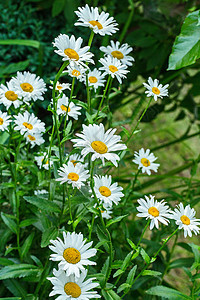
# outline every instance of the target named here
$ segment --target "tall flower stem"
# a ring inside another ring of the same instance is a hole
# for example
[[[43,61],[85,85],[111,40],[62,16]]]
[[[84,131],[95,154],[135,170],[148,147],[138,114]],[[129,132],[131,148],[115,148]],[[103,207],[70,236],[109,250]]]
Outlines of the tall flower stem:
[[[148,109],[153,98],[154,97],[151,97],[147,105],[139,119],[136,125],[132,131],[129,137],[126,142],[127,146],[134,133],[138,127],[139,124],[147,110]]]
[[[139,240],[136,246],[137,248],[139,246],[143,237],[145,232],[146,232],[146,228],[147,229],[149,225],[151,220],[149,219],[146,224],[145,228],[144,228]]]
[[[104,100],[106,95],[106,93],[108,89],[111,78],[111,75],[109,75],[105,89],[100,103],[98,109],[96,116],[94,120],[94,123],[97,119],[99,114],[99,110],[100,111]]]
[[[91,103],[90,88],[88,82],[88,74],[86,74],[86,84],[87,96],[88,112],[90,115],[91,111]],[[88,43],[88,45],[91,49],[92,42],[94,37],[94,33],[92,29],[91,32]]]
[[[153,257],[148,264],[147,262],[144,267],[134,280],[132,284],[133,286],[134,284],[138,278],[142,276],[143,272],[147,269],[152,262],[156,260],[154,259],[156,259],[158,255],[162,250],[170,239],[176,234],[179,229],[177,228],[165,241],[162,246],[161,246]],[[131,287],[129,287],[124,293],[121,298],[123,298],[129,291]]]
[[[75,79],[77,78],[73,77],[72,82],[71,91],[68,105],[64,121],[64,131],[65,133],[67,119],[69,106],[72,100],[74,89],[75,83]]]

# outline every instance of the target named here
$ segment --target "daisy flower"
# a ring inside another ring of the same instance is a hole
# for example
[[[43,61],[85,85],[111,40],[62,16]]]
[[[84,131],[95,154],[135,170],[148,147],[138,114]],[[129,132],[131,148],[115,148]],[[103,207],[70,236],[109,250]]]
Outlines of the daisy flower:
[[[11,121],[10,116],[5,112],[1,112],[0,110],[0,131],[2,131],[6,130],[9,125],[9,124]]]
[[[91,48],[88,46],[84,46],[86,47],[81,48],[81,45],[83,41],[83,40],[80,36],[76,41],[74,36],[73,34],[70,38],[65,34],[60,34],[56,39],[55,37],[55,41],[53,44],[54,47],[57,47],[58,50],[54,50],[57,54],[63,57],[62,61],[69,61],[72,66],[76,63],[76,65],[81,65],[87,68],[86,62],[87,63],[93,63],[95,62],[91,59],[93,55],[92,53],[87,51]]]
[[[126,78],[126,74],[130,71],[126,70],[128,66],[121,64],[121,63],[118,59],[113,57],[108,56],[104,58],[102,58],[98,61],[104,66],[102,67],[100,67],[99,70],[103,70],[105,72],[101,75],[105,76],[106,75],[111,75],[112,78],[116,77],[120,84],[122,84],[122,78]]]
[[[66,115],[67,113],[67,121],[69,116],[75,119],[76,120],[78,120],[78,115],[80,115],[82,114],[78,111],[81,110],[81,107],[77,106],[72,102],[69,103],[68,97],[65,95],[62,96],[62,97],[58,99],[57,106],[57,114],[60,115]]]
[[[49,165],[48,154],[47,152],[44,152],[43,155],[37,156],[35,158],[36,161],[38,166],[39,166],[40,170],[43,166],[44,169],[49,170],[49,166],[50,168],[53,164],[53,163],[50,159],[50,163]]]
[[[104,86],[104,81],[105,83],[104,77],[100,71],[97,71],[99,70],[95,68],[92,72],[91,69],[88,74],[88,86],[93,87],[95,91],[96,91],[99,86]],[[84,82],[86,86],[86,77],[85,75]]]
[[[58,81],[57,81],[55,90],[56,90],[60,93],[67,89],[70,90],[71,90],[71,84],[67,83],[61,83]],[[53,81],[50,81],[50,82],[52,85],[49,86],[50,89],[54,89],[53,88]]]
[[[70,161],[67,165],[65,164],[63,164],[62,168],[61,166],[59,171],[58,169],[58,173],[60,177],[55,180],[57,181],[61,181],[61,185],[62,184],[66,182],[69,184],[72,184],[72,187],[75,188],[75,187],[79,189],[83,186],[85,181],[89,178],[89,171],[87,170],[85,170],[84,165],[83,166],[80,162],[75,165],[71,162]]]
[[[24,73],[21,72],[17,72],[17,76],[16,78],[12,77],[11,81],[16,91],[17,95],[21,98],[23,97],[24,102],[29,102],[31,99],[35,101],[38,100],[44,100],[43,94],[47,89],[46,90],[46,85],[43,79],[41,79],[38,75],[36,78],[36,74],[33,74],[25,71]]]
[[[108,205],[107,205],[104,203],[101,208],[102,217],[106,219],[110,219],[111,217],[112,212],[112,208]],[[101,209],[97,207],[97,203],[96,205],[95,203],[94,208]],[[94,217],[97,218],[97,217],[98,216]]]
[[[96,124],[91,125],[91,123],[87,126],[83,124],[83,130],[81,134],[77,133],[76,135],[80,138],[78,139],[72,139],[73,144],[75,142],[74,147],[79,147],[83,148],[81,154],[84,158],[88,153],[92,153],[92,158],[91,156],[92,161],[99,158],[102,160],[103,166],[105,162],[105,158],[106,159],[112,162],[115,166],[119,165],[116,163],[121,159],[116,153],[112,153],[119,150],[123,150],[127,148],[125,144],[118,143],[121,142],[121,137],[113,134],[116,132],[116,129],[110,129],[105,132],[105,129],[103,124],[96,125]]]
[[[77,154],[73,154],[68,157],[68,161],[74,164],[74,166],[78,163],[84,163],[84,159],[81,155]]]
[[[66,273],[62,270],[58,269],[60,270],[53,269],[53,275],[56,277],[49,277],[46,279],[50,280],[53,285],[53,291],[48,295],[50,296],[61,295],[55,299],[64,300],[68,299],[71,300],[75,299],[78,300],[87,300],[96,298],[100,298],[102,297],[96,293],[98,292],[94,291],[90,291],[99,285],[97,282],[92,282],[97,278],[91,278],[87,280],[85,280],[85,279],[87,275],[87,270],[83,271],[82,272],[79,278],[75,277],[74,275],[66,276]]]
[[[7,82],[7,85],[0,84],[0,104],[2,103],[7,109],[13,104],[14,107],[17,108],[22,104],[22,100],[21,102],[18,98],[18,95],[16,93],[15,87],[13,86],[12,81]]]
[[[120,47],[120,43],[118,40],[115,44],[114,41],[111,41],[111,46],[103,47],[105,46],[100,47],[100,50],[106,54],[104,55],[108,55],[110,56],[118,59],[123,64],[128,66],[132,66],[133,63],[131,62],[134,62],[134,57],[127,55],[134,49],[127,44],[128,43],[122,44]]]
[[[148,79],[148,84],[144,83],[143,84],[147,89],[148,90],[144,92],[148,95],[146,96],[149,97],[153,96],[156,102],[158,97],[163,98],[163,96],[168,96],[168,89],[169,84],[163,85],[158,83],[160,82],[156,79],[155,78],[154,82],[150,76]]]
[[[139,217],[145,217],[147,221],[149,219],[151,220],[150,225],[150,229],[151,231],[154,227],[155,226],[158,230],[159,224],[158,226],[158,222],[160,222],[166,225],[168,225],[169,220],[167,219],[170,218],[171,218],[171,211],[168,206],[164,200],[162,200],[159,202],[156,200],[154,200],[155,196],[150,195],[149,194],[150,198],[145,195],[145,199],[140,198],[138,201],[138,202],[140,206],[136,209],[140,212],[136,215]]]
[[[67,232],[67,234],[63,232],[64,243],[59,237],[55,240],[49,240],[53,244],[48,247],[56,254],[50,254],[50,260],[56,261],[60,261],[58,265],[60,269],[66,271],[66,275],[69,276],[73,274],[77,277],[80,277],[80,271],[85,270],[84,266],[91,265],[95,265],[95,262],[88,260],[92,257],[96,255],[97,250],[94,248],[90,248],[93,242],[86,243],[86,240],[83,240],[83,236],[81,233],[77,234],[74,231],[73,233]]]
[[[78,22],[75,23],[75,26],[81,26],[88,27],[92,29],[94,33],[99,34],[102,36],[107,35],[111,35],[117,31],[118,29],[116,26],[118,25],[114,19],[114,18],[109,16],[109,14],[103,11],[99,14],[98,8],[96,6],[95,8],[91,7],[89,7],[86,3],[85,7],[78,7],[78,11],[74,11],[78,17]]]
[[[184,237],[186,238],[188,234],[190,238],[191,236],[192,238],[192,232],[196,233],[194,234],[196,235],[199,233],[200,229],[198,226],[199,224],[200,226],[200,219],[196,219],[195,216],[196,213],[193,207],[192,209],[189,204],[184,208],[183,204],[181,202],[173,212],[172,210],[172,214],[173,214],[171,218],[175,220],[177,225],[179,229],[184,229]]]
[[[79,66],[75,64],[73,66],[69,65],[68,66],[66,71],[63,71],[63,73],[67,73],[72,77],[74,77],[81,81],[83,80],[85,73],[87,69],[86,69],[81,66]]]
[[[45,123],[40,121],[33,113],[31,115],[29,112],[25,111],[24,114],[19,113],[19,114],[13,117],[15,118],[14,122],[16,126],[14,128],[15,130],[19,130],[22,135],[26,132],[29,132],[30,134],[35,133],[41,133],[45,132]]]
[[[36,145],[38,145],[38,146],[44,143],[45,141],[40,133],[31,133],[31,134],[28,132],[25,133],[26,142],[31,144],[31,148],[32,148]]]
[[[48,192],[47,191],[43,189],[44,190],[36,190],[34,191],[34,195],[35,195],[38,196],[36,195],[48,194]]]
[[[98,199],[100,199],[103,204],[103,205],[107,205],[111,207],[114,202],[117,205],[121,199],[124,195],[121,191],[124,189],[117,184],[119,183],[113,183],[112,185],[112,179],[111,175],[99,176],[95,175],[97,176],[94,176],[94,190],[96,195]]]
[[[134,160],[131,160],[135,163],[138,164],[138,169],[141,169],[142,167],[142,173],[146,173],[145,172],[149,175],[151,175],[151,170],[157,172],[157,168],[161,165],[153,162],[157,159],[157,156],[156,158],[152,152],[151,154],[149,149],[146,150],[146,151],[142,148],[138,151],[140,152],[135,151],[135,155]]]

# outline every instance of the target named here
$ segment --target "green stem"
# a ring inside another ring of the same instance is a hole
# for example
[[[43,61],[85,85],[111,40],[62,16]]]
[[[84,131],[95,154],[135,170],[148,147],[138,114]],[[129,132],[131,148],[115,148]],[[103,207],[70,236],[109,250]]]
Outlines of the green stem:
[[[138,127],[139,124],[147,110],[150,105],[151,101],[152,101],[153,97],[151,97],[145,109],[139,119],[136,125],[132,131],[129,137],[126,142],[127,145],[129,142],[132,137],[132,136]]]
[[[106,95],[106,93],[108,89],[111,78],[111,75],[109,75],[107,83],[105,88],[104,93],[103,95],[100,103],[98,109],[96,116],[94,120],[94,123],[97,119],[99,114],[99,112],[101,108]]]
[[[131,10],[129,14],[129,16],[126,22],[121,34],[119,39],[120,43],[122,42],[130,25],[130,23],[131,23],[134,12],[134,4],[132,0],[131,3]]]
[[[94,32],[92,29],[91,32],[88,43],[88,45],[90,48],[94,37]]]
[[[92,219],[91,225],[89,231],[89,236],[88,240],[90,243],[91,239],[91,236],[94,224],[95,214],[93,214]]]
[[[138,242],[136,246],[137,248],[139,246],[143,237],[145,232],[146,232],[146,228],[147,229],[149,225],[151,220],[149,219],[147,222],[145,227]]]

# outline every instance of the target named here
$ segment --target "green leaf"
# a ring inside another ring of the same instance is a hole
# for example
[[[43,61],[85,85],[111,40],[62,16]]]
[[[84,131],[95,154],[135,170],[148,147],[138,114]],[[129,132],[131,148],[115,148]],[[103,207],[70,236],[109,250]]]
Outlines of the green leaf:
[[[137,269],[137,265],[133,267],[128,274],[126,282],[127,284],[132,285],[134,280],[135,274]]]
[[[135,250],[136,249],[136,245],[129,239],[127,237],[127,240],[132,249]]]
[[[123,216],[119,216],[115,218],[114,218],[107,222],[106,227],[108,227],[112,224],[119,222],[124,218],[129,215],[121,215]]]
[[[0,265],[6,266],[11,265],[13,265],[15,263],[9,259],[0,257]]]
[[[132,286],[126,283],[122,283],[124,284],[121,284],[117,290],[117,293],[119,293],[124,290],[124,289],[129,288]]]
[[[180,35],[178,37],[177,36],[172,49],[172,52],[169,58],[169,63],[168,70],[176,70],[187,66],[195,63],[196,61],[200,56],[200,34],[198,25],[199,11],[198,9],[197,11],[190,13],[186,18],[182,26]]]
[[[194,259],[189,257],[187,258],[182,258],[172,261],[169,266],[169,269],[177,268],[186,267],[191,267],[191,266],[194,261]]]
[[[39,50],[40,44],[38,41],[32,40],[21,40],[13,39],[9,39],[7,40],[0,40],[0,45],[14,45],[29,46],[36,48],[38,48]]]
[[[1,211],[1,216],[3,221],[7,226],[13,233],[17,234],[17,225],[13,219],[13,216],[11,215],[6,214],[2,212]]]
[[[25,70],[28,66],[30,62],[28,61],[30,60],[25,60],[27,61],[23,61],[16,63],[9,64],[8,66],[4,66],[0,68],[0,74],[7,74],[16,73],[17,71],[21,71]]]
[[[171,288],[170,288],[163,286],[155,286],[146,291],[146,293],[150,295],[154,295],[162,297],[173,300],[191,300],[191,297],[188,296],[183,294],[180,292]]]
[[[113,274],[113,278],[114,278],[122,274],[123,272],[124,274],[124,271],[120,269],[118,270]]]
[[[41,270],[36,267],[36,266],[28,264],[15,264],[13,265],[7,266],[1,269],[0,272],[0,280],[11,278],[30,276],[37,276],[40,274]]]
[[[49,212],[59,213],[60,211],[60,210],[59,206],[55,203],[51,201],[46,200],[46,199],[34,196],[25,196],[24,199],[28,202],[36,206],[41,210],[43,210]]]
[[[60,14],[62,11],[65,5],[65,0],[55,0],[53,4],[52,11],[52,17],[54,17]]]
[[[10,279],[12,278],[8,279],[7,279],[3,281],[4,284],[11,293],[15,296],[23,297],[23,299],[26,299],[27,292],[26,291],[22,285],[15,279]]]
[[[22,228],[22,227],[26,227],[31,225],[37,222],[39,220],[36,218],[30,218],[26,219],[22,221],[21,221],[19,226]]]
[[[146,263],[150,263],[150,258],[146,252],[143,248],[141,248],[140,253]]]
[[[21,248],[21,252],[22,258],[27,254],[31,246],[35,233],[33,231],[26,239],[24,243]]]
[[[42,248],[47,246],[48,244],[49,246],[49,242],[51,239],[55,239],[58,235],[58,229],[55,227],[51,227],[49,228],[43,232],[42,237],[41,246]]]
[[[120,298],[113,290],[102,290],[102,294],[105,299],[108,300],[121,300],[121,296]]]
[[[0,298],[0,300],[20,300],[23,298],[19,297],[8,297],[4,298]]]
[[[107,252],[109,253],[108,238],[106,234],[104,232],[100,227],[100,226],[97,225],[97,232],[96,232],[99,239],[102,244]],[[103,243],[104,242],[106,243]]]
[[[145,270],[144,272],[143,270],[142,276],[158,276],[162,275],[162,273],[157,271],[151,270]]]

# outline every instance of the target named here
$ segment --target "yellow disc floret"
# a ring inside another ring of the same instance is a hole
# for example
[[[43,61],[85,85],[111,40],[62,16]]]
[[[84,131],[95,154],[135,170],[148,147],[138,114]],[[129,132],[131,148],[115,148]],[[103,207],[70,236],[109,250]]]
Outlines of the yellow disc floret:
[[[107,144],[102,143],[104,142],[98,141],[93,141],[91,144],[91,146],[96,152],[100,154],[104,154],[107,153],[108,149],[106,145]]]
[[[34,129],[33,128],[33,125],[29,123],[25,122],[24,121],[23,125],[30,130]]]
[[[72,282],[69,282],[65,284],[64,289],[65,293],[68,295],[72,296],[74,298],[78,298],[81,294],[81,288],[76,283]]]
[[[70,48],[68,48],[64,50],[64,53],[71,59],[79,60],[79,56],[77,52],[74,50]]]
[[[102,196],[109,197],[111,194],[111,192],[109,188],[105,186],[101,186],[99,189],[99,193],[100,192]]]
[[[159,212],[157,208],[155,207],[151,207],[148,209],[148,213],[155,217],[158,217],[159,216]]]
[[[150,161],[148,159],[144,158],[143,159],[142,157],[141,162],[143,165],[143,166],[147,167],[150,166]]]
[[[76,76],[77,77],[81,75],[80,71],[76,70],[75,68],[72,72],[72,76]]]
[[[18,95],[13,91],[8,91],[5,93],[5,97],[9,100],[12,101],[16,101],[18,97]]]
[[[157,95],[161,94],[160,93],[160,91],[157,87],[153,87],[152,90],[153,93]]]
[[[68,174],[68,179],[70,179],[72,181],[78,181],[79,177],[79,175],[73,172],[72,172]]]
[[[103,29],[103,27],[101,23],[97,21],[93,20],[88,22],[94,27],[97,26],[99,30]]]
[[[112,51],[111,53],[113,57],[119,59],[120,60],[124,58],[124,57],[123,53],[117,50],[116,51]]]
[[[77,249],[70,247],[66,249],[65,249],[63,253],[63,256],[65,260],[69,263],[73,264],[77,264],[81,259],[81,255],[79,251]]]
[[[0,120],[0,125],[3,125],[4,121],[1,117]]]
[[[24,83],[20,84],[20,86],[21,87],[23,91],[31,93],[33,90],[33,86],[31,84],[27,83]]]
[[[190,220],[186,215],[182,215],[180,219],[181,219],[182,223],[186,225],[190,225]]]
[[[94,76],[90,76],[88,79],[90,83],[96,83],[98,81],[96,77]]]
[[[71,108],[64,105],[61,105],[60,107],[63,111],[68,112],[70,112],[71,109],[69,109]]]
[[[28,138],[32,141],[36,140],[36,138],[34,136],[28,135]]]
[[[109,68],[109,70],[113,73],[117,72],[118,70],[118,68],[113,65],[110,65]]]
[[[57,88],[59,90],[63,89],[62,88],[62,86],[58,85]]]

